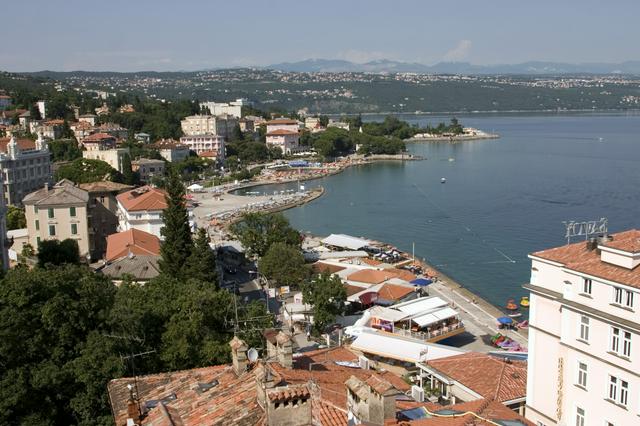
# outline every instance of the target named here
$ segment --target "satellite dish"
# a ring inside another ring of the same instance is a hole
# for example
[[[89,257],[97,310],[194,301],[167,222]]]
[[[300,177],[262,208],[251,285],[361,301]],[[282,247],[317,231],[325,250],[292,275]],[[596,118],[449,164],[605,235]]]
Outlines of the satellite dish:
[[[256,349],[252,348],[250,348],[247,353],[247,356],[250,362],[255,362],[258,358],[258,352]]]

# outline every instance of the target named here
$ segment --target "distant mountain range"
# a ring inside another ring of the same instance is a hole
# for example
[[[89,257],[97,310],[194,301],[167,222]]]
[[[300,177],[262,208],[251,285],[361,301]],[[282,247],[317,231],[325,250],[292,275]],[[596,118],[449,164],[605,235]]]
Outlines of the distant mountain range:
[[[264,68],[292,72],[396,72],[401,73],[405,72],[420,73],[448,74],[545,74],[549,75],[560,74],[640,74],[640,61],[628,61],[620,63],[586,63],[578,64],[551,62],[533,61],[516,64],[490,65],[476,65],[466,62],[441,62],[434,65],[426,65],[418,63],[405,62],[382,59],[363,63],[356,63],[344,60],[316,59],[309,59],[297,62],[287,62],[271,65]]]

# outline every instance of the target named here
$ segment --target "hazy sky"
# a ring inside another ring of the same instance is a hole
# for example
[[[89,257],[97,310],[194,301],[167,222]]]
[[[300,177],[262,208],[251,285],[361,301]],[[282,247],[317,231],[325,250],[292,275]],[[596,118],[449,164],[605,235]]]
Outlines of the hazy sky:
[[[467,61],[478,64],[515,63],[533,60],[573,62],[617,62],[640,59],[640,24],[640,0],[535,0],[450,0],[446,1],[412,0],[326,0],[322,1],[234,0],[125,0],[44,0],[10,1],[3,1],[0,29],[0,70],[16,71],[55,70],[188,70],[231,66],[262,65],[313,58],[344,59],[360,62],[383,58],[432,64],[441,61]]]

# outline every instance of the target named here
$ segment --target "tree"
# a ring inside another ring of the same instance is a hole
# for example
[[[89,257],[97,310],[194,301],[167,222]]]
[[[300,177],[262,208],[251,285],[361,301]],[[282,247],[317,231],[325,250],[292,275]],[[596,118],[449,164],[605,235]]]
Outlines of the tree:
[[[114,169],[107,163],[103,161],[83,158],[78,158],[70,163],[60,167],[55,174],[56,180],[68,179],[76,183],[86,183],[105,180],[107,181],[122,182],[122,176],[118,171]]]
[[[52,162],[67,161],[71,161],[82,157],[82,152],[79,147],[75,139],[60,139],[49,142],[49,150],[52,155]]]
[[[337,275],[325,271],[313,280],[303,286],[303,302],[312,306],[314,322],[314,328],[320,332],[328,325],[332,324],[337,316],[344,313],[344,304],[347,296],[346,289],[341,280]]]
[[[167,194],[165,198],[167,206],[162,213],[162,217],[164,225],[161,231],[164,241],[161,246],[161,258],[159,262],[160,269],[162,273],[170,277],[181,277],[186,267],[186,263],[193,250],[193,244],[189,222],[188,214],[185,202],[185,187],[174,168],[170,168],[166,188]]]
[[[327,126],[329,123],[329,117],[326,115],[320,115],[319,118],[319,122],[322,127],[327,127]]]
[[[298,247],[293,246],[280,242],[276,242],[271,245],[266,253],[259,261],[259,271],[270,280],[272,285],[288,286],[299,287],[304,281],[308,279],[310,272],[305,263],[304,257]]]
[[[187,276],[188,278],[212,284],[217,287],[218,285],[218,277],[216,269],[216,263],[215,254],[209,244],[209,237],[205,229],[200,228],[194,240],[194,247],[192,252],[187,261]]]
[[[45,425],[64,424],[112,424],[106,392],[107,381],[122,374],[118,351],[97,332],[103,328],[117,289],[105,278],[80,265],[45,269],[18,268],[10,270],[0,286],[0,375],[0,425],[39,424]]]
[[[135,174],[132,169],[131,156],[127,153],[123,156],[122,165],[123,183],[130,185],[133,185],[137,183],[137,180]]]
[[[75,141],[75,137],[74,133],[70,127],[69,123],[68,122],[66,118],[63,122],[63,124],[61,134],[61,138],[68,139],[74,139]]]
[[[38,249],[37,258],[39,267],[44,267],[48,265],[79,264],[80,262],[80,255],[77,241],[72,239],[66,239],[62,241],[56,240],[43,240],[38,243]]]
[[[6,215],[6,221],[7,229],[10,230],[26,228],[26,219],[25,214],[25,210],[12,205],[9,205]]]
[[[271,245],[276,242],[280,242],[299,247],[301,243],[301,238],[299,233],[295,229],[291,228],[287,219],[281,214],[269,214],[252,212],[250,213],[245,213],[240,221],[232,225],[231,231],[240,241],[245,248],[250,256],[255,256],[260,257],[264,256]]]

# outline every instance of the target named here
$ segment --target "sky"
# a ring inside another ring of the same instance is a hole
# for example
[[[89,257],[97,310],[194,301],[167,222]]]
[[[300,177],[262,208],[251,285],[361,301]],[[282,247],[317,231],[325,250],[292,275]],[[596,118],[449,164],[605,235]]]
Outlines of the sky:
[[[597,0],[450,0],[446,1],[416,0],[327,0],[321,1],[239,0],[107,0],[30,0],[3,2],[0,30],[0,70],[16,72],[46,70],[132,71],[151,70],[162,71],[195,70],[225,67],[258,66],[315,58],[347,60],[360,63],[380,59],[387,59],[432,64],[442,61],[463,61],[478,64],[511,64],[534,60],[577,63],[588,62],[620,62],[640,59],[640,25],[636,22],[640,12],[640,0],[615,0],[608,2]]]

